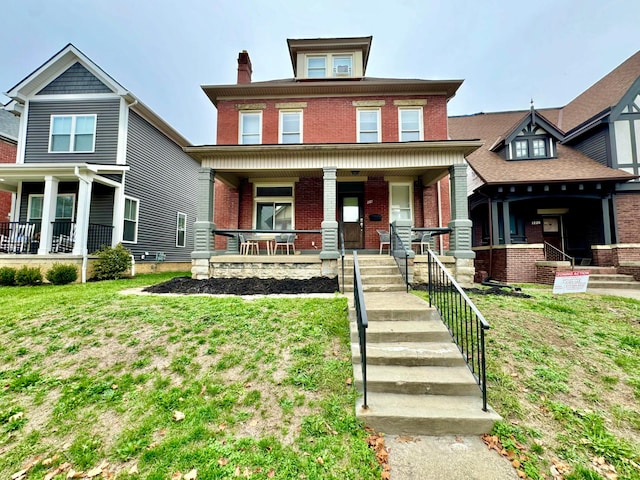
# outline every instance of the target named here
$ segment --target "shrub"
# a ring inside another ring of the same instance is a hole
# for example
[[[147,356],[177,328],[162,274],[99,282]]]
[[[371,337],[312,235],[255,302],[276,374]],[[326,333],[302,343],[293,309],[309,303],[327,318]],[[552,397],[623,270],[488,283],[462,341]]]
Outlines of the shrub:
[[[121,278],[123,274],[130,266],[131,262],[130,258],[131,252],[120,244],[115,247],[104,247],[97,252],[98,259],[94,266],[94,274],[93,279],[99,280],[116,279]]]
[[[20,286],[35,285],[42,283],[42,275],[41,271],[39,267],[32,267],[24,266],[16,271],[15,277],[15,281],[16,285]]]
[[[47,271],[46,275],[46,279],[51,283],[55,285],[65,285],[76,281],[78,277],[77,267],[72,264],[68,264],[54,263],[50,270]]]
[[[16,269],[11,267],[2,267],[0,270],[0,286],[15,286],[15,281]]]

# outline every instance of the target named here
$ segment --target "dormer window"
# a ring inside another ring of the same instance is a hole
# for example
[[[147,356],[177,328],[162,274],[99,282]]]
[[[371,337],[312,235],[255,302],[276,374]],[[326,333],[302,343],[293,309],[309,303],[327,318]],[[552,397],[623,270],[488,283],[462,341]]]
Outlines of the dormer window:
[[[306,78],[312,79],[325,78],[331,78],[354,77],[354,67],[353,69],[354,56],[352,53],[346,54],[339,54],[328,53],[324,54],[306,54]]]
[[[532,141],[533,155],[535,157],[545,157],[547,156],[546,147],[546,143],[545,139],[533,139]]]
[[[516,159],[539,158],[548,158],[547,149],[548,138],[539,138],[519,138],[513,142],[513,155]]]
[[[516,141],[515,142],[515,157],[518,158],[528,158],[529,154],[528,153],[528,141],[526,140],[518,140]]]

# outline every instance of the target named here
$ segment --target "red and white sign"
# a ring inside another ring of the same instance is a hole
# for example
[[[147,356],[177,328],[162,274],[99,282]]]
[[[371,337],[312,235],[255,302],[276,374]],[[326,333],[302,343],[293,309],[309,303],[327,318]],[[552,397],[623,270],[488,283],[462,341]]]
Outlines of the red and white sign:
[[[590,271],[582,270],[580,271],[568,271],[556,272],[553,288],[553,294],[574,293],[582,293],[586,292],[588,284]]]

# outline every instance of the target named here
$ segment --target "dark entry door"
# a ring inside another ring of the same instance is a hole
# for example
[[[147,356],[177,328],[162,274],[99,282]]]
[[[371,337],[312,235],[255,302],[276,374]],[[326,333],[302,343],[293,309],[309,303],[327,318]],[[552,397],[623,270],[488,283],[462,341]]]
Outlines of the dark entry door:
[[[543,219],[543,240],[564,253],[563,223],[562,216],[545,216]]]
[[[363,198],[364,200],[363,188],[364,184],[360,183],[354,184],[339,185],[338,204],[338,217],[344,233],[345,248],[350,249],[360,249],[364,248],[364,235]]]

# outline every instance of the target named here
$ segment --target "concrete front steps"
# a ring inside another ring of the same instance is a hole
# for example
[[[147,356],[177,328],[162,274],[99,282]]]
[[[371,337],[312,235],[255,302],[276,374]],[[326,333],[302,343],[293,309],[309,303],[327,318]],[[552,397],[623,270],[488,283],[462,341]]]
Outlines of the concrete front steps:
[[[588,290],[599,289],[629,289],[640,290],[640,282],[634,280],[633,275],[620,274],[614,273],[604,274],[590,273],[589,277]]]
[[[358,255],[358,259],[365,293],[366,292],[406,292],[406,286],[393,257],[386,255]],[[345,257],[345,292],[353,292],[353,257],[349,255]]]
[[[367,333],[367,366],[368,408],[364,410],[361,398],[356,406],[356,414],[366,425],[379,432],[401,435],[475,435],[489,432],[495,422],[501,418],[493,411],[483,412],[480,390],[458,349],[436,311],[420,298],[405,292],[366,292],[365,301],[369,322]],[[352,353],[355,384],[362,393],[362,378],[355,312],[352,299],[350,305]]]

